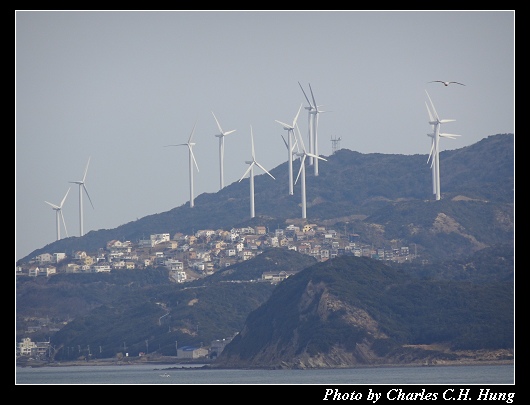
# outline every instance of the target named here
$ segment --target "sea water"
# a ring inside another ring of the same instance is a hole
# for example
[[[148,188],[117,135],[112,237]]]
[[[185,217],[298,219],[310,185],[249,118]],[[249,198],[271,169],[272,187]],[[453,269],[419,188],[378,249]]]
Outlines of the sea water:
[[[191,366],[151,365],[136,365],[74,366],[15,367],[15,384],[129,384],[133,385],[150,384],[181,384],[186,385],[209,384],[250,384],[254,385],[269,384],[279,385],[302,384],[312,385],[339,384],[368,385],[415,384],[515,384],[515,364],[503,365],[386,367],[335,369],[286,370],[209,369],[199,365]]]

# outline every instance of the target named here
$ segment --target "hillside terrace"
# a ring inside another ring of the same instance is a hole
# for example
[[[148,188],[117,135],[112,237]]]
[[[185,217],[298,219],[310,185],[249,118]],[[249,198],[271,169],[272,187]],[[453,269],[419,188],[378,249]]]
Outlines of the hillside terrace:
[[[177,233],[171,238],[169,233],[150,235],[149,239],[141,240],[137,242],[113,240],[107,242],[105,249],[101,249],[97,252],[76,251],[68,255],[64,252],[41,254],[16,268],[16,275],[39,276],[50,276],[60,273],[88,273],[109,272],[115,269],[143,269],[147,267],[165,266],[170,272],[170,277],[176,282],[184,282],[209,275],[222,268],[253,258],[267,248],[288,248],[314,257],[317,261],[322,262],[343,255],[352,255],[360,257],[370,257],[377,260],[404,262],[414,260],[417,256],[411,253],[408,246],[397,246],[390,248],[378,248],[360,243],[360,235],[353,233],[345,234],[317,225],[306,225],[302,228],[290,224],[286,229],[280,228],[270,232],[263,226],[240,228],[234,228],[229,231],[223,230],[200,230],[191,235]],[[263,280],[273,280],[277,282],[278,278],[267,274]]]

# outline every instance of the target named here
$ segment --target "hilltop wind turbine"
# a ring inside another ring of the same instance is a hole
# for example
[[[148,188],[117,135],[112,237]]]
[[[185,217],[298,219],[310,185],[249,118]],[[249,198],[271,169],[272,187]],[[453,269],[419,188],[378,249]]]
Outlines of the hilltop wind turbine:
[[[212,115],[213,115],[218,127],[220,133],[215,135],[215,136],[219,138],[219,152],[220,172],[220,189],[224,189],[224,137],[236,131],[236,130],[223,131],[214,113],[212,111]]]
[[[94,208],[93,204],[91,200],[85,185],[85,181],[90,161],[90,157],[89,157],[85,170],[84,175],[82,180],[78,181],[70,181],[70,183],[77,184],[78,184],[79,188],[79,218],[80,232],[80,236],[84,236],[83,225],[83,189],[86,194],[93,208]]]
[[[192,138],[196,127],[196,121],[191,132],[187,143],[178,144],[170,145],[165,146],[187,146],[189,151],[188,155],[189,159],[189,177],[190,199],[190,208],[194,207],[193,173],[194,172],[193,167],[194,163],[198,173],[199,169],[193,153],[192,147],[196,144],[192,142]]]
[[[435,194],[436,200],[440,200],[440,183],[439,160],[439,141],[441,137],[453,139],[461,135],[442,133],[440,131],[441,124],[457,121],[453,119],[440,119],[432,101],[427,91],[426,91],[431,108],[425,102],[429,117],[429,123],[433,129],[433,134],[426,134],[432,138],[430,153],[427,162],[431,161],[431,165],[433,184],[433,194]]]
[[[296,183],[301,174],[301,192],[302,214],[302,218],[305,219],[306,217],[306,189],[305,166],[305,160],[308,156],[313,158],[315,162],[319,160],[326,160],[326,159],[306,151],[299,129],[297,124],[298,134],[302,149],[302,152],[298,152],[297,154],[300,158],[300,168],[295,182]]]
[[[266,173],[271,177],[275,179],[260,163],[256,161],[253,137],[253,132],[252,127],[250,125],[251,137],[252,160],[248,161],[245,161],[245,163],[250,165],[241,178],[239,182],[250,172],[249,178],[250,184],[250,217],[253,218],[255,217],[254,194],[254,167],[255,165],[262,169]]]
[[[293,186],[293,166],[292,168],[293,160],[292,154],[293,146],[294,128],[295,128],[298,117],[302,107],[302,104],[301,104],[292,124],[287,124],[283,122],[276,120],[275,121],[282,125],[284,129],[288,131],[287,134],[287,147],[289,152],[288,161],[289,190],[289,195],[294,195]]]
[[[70,190],[70,188],[69,188],[66,193],[61,202],[60,205],[56,205],[51,203],[47,201],[44,201],[48,204],[56,211],[56,226],[57,240],[60,240],[60,220],[62,217],[62,220],[65,232],[67,237],[68,237],[68,235],[64,218],[62,211],[62,208],[68,194]]]
[[[312,104],[307,95],[299,82],[300,87],[309,105],[308,107],[304,107],[308,110],[308,126],[309,148],[309,153],[313,154],[318,156],[318,117],[320,113],[323,113],[327,111],[320,110],[317,104],[310,83],[309,88],[311,93],[312,99]],[[314,175],[318,176],[318,159],[315,159],[312,157],[309,158],[310,165],[314,165]]]

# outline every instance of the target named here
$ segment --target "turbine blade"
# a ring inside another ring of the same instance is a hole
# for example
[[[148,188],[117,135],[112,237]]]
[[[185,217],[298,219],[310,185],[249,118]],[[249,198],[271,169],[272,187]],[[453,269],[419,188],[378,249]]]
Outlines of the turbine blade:
[[[274,120],[277,122],[282,125],[285,129],[290,129],[292,128],[290,124],[287,124],[278,120]]]
[[[254,163],[260,168],[267,174],[274,179],[275,179],[273,175],[268,172],[261,164],[256,161],[252,162]]]
[[[442,137],[453,139],[456,139],[456,137],[460,137],[462,135],[452,134],[444,133],[440,133],[439,136]]]
[[[295,147],[298,152],[299,152],[300,149],[298,143],[298,138],[297,140],[295,136],[294,142],[292,146],[291,153],[295,153],[294,152]]]
[[[89,157],[85,170],[84,174],[83,179],[82,181],[84,182],[86,177],[90,161],[90,157]]]
[[[63,205],[69,192],[71,188],[69,188],[66,193],[63,199],[60,204],[60,208],[62,208]]]
[[[297,113],[295,117],[291,128],[294,128],[302,107],[302,102]]]
[[[68,234],[65,222],[64,216],[62,212],[62,210],[60,211],[62,219],[62,220],[66,235],[68,238]]]
[[[283,135],[284,134],[281,135],[283,142],[284,140],[284,143],[287,149],[288,149],[288,144]]]
[[[213,112],[212,110],[212,114],[217,124],[219,130],[222,135],[223,133],[223,131],[218,120],[217,119],[214,113]]]
[[[427,91],[425,90],[430,102],[432,108],[432,112],[433,114],[434,120],[439,121],[439,117],[436,111],[433,103]]]
[[[188,140],[188,144],[191,143],[192,138],[195,130],[197,121],[195,121],[193,128],[191,132]]]
[[[429,117],[429,123],[434,122],[434,119],[430,110],[428,106],[427,102],[425,102],[425,105],[427,109]]]
[[[251,162],[251,163],[243,175],[240,179],[239,181],[240,183],[242,179],[243,180],[250,171],[252,167],[254,164],[254,162]]]
[[[313,109],[313,105],[312,105],[303,88],[301,84],[300,83],[299,81],[298,83],[299,85],[311,109]]]
[[[315,154],[307,153],[306,154],[306,155],[312,157],[316,159],[327,161],[328,160],[324,158],[316,155]]]
[[[431,146],[429,154],[427,161],[428,164],[431,159],[431,168],[432,166],[432,162],[434,158],[433,156],[434,148],[434,138],[432,142],[431,141]]]
[[[431,137],[431,146],[427,161],[427,163],[428,163],[430,159],[431,159],[433,155],[434,145],[434,134],[427,134],[427,136]]]
[[[193,153],[192,147],[189,145],[188,144],[190,155],[193,161],[198,172],[199,172],[198,164],[197,163],[195,157]]]
[[[298,123],[297,125],[296,123],[297,133],[298,131],[297,143],[299,138],[300,142],[303,152],[306,152],[305,146],[303,142],[303,138],[299,129]]]
[[[255,161],[255,152],[253,136],[253,131],[252,126],[250,126],[251,138],[251,146],[252,160]]]
[[[298,174],[295,180],[294,184],[296,184],[301,173],[304,167],[305,162],[306,154],[304,153],[301,159],[300,170],[299,168]]]
[[[317,104],[315,99],[314,96],[310,83],[309,82],[309,86],[313,101],[315,108],[318,110]]]
[[[87,190],[85,185],[84,184],[83,182],[82,186],[93,208],[94,208],[93,204]]]
[[[58,210],[59,208],[60,210],[60,207],[56,205],[46,201],[44,202],[46,203],[53,207],[53,208]]]

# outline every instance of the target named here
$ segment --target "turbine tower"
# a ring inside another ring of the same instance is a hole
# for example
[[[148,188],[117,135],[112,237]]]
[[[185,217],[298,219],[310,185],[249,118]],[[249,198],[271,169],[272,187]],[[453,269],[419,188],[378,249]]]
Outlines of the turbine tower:
[[[68,235],[64,218],[62,211],[62,208],[68,194],[70,190],[70,188],[69,188],[66,193],[61,202],[58,206],[47,201],[44,201],[48,204],[56,211],[56,228],[57,240],[61,240],[60,233],[60,220],[62,217],[62,220],[65,232],[67,237],[68,237]]]
[[[245,161],[245,163],[250,165],[241,178],[239,182],[250,172],[249,178],[250,184],[250,217],[253,218],[255,217],[254,192],[254,167],[255,165],[262,169],[266,173],[271,177],[275,179],[260,163],[256,161],[253,137],[253,133],[252,126],[250,126],[251,136],[251,142],[252,160],[248,161]]]
[[[306,188],[305,165],[305,160],[308,156],[313,158],[315,162],[319,160],[326,160],[326,159],[306,151],[299,129],[297,124],[298,134],[302,149],[302,152],[298,152],[297,154],[300,158],[300,167],[295,183],[296,183],[301,174],[301,194],[302,214],[302,218],[306,220]]]
[[[307,95],[299,82],[299,84],[310,107],[304,107],[308,110],[309,152],[310,153],[318,156],[318,117],[320,113],[323,113],[327,111],[320,110],[317,104],[310,83],[309,87],[312,98],[312,104]],[[319,175],[318,166],[318,159],[314,159],[313,157],[310,157],[310,162],[314,167],[314,175],[317,176]]]
[[[212,115],[213,115],[218,127],[220,133],[215,135],[215,136],[219,138],[219,153],[220,173],[220,190],[224,188],[224,137],[236,131],[236,130],[223,131],[214,113],[212,111]]]
[[[425,102],[429,117],[429,123],[433,129],[433,134],[426,134],[432,138],[430,154],[428,158],[431,162],[431,166],[433,183],[433,192],[437,201],[441,199],[440,185],[439,152],[439,141],[441,137],[446,138],[455,139],[461,135],[442,133],[440,131],[441,124],[456,121],[453,119],[440,119],[432,101],[427,91],[426,92],[431,108]]]
[[[194,208],[194,192],[193,185],[194,187],[193,174],[194,170],[192,169],[194,164],[199,173],[199,169],[193,153],[192,147],[196,144],[192,142],[192,138],[196,127],[196,121],[191,132],[187,143],[178,144],[170,145],[165,146],[188,146],[189,172],[189,178],[190,200],[190,208]]]
[[[293,166],[292,168],[293,161],[292,152],[293,148],[293,144],[294,130],[300,111],[303,105],[301,104],[292,124],[287,124],[280,121],[276,120],[275,121],[282,125],[284,129],[288,131],[287,134],[287,147],[289,152],[288,161],[289,190],[289,196],[294,194],[293,188],[294,190],[293,183]]]
[[[85,185],[85,181],[90,161],[90,157],[89,157],[85,170],[84,175],[82,180],[78,181],[72,181],[69,183],[78,184],[79,188],[79,218],[80,232],[80,236],[84,236],[83,223],[83,189],[86,194],[93,208],[94,208],[93,204],[91,200]]]

